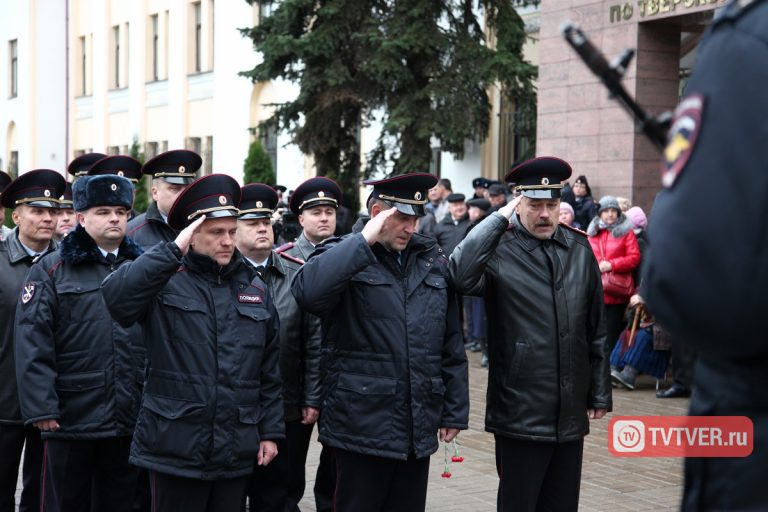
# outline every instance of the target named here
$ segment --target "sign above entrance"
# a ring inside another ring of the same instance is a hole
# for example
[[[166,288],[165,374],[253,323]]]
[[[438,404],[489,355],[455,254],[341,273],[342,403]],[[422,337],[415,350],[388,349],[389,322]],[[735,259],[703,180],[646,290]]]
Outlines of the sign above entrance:
[[[633,2],[626,2],[622,4],[613,5],[609,7],[609,18],[611,23],[628,21],[634,17],[642,19],[658,17],[666,17],[678,13],[691,10],[706,10],[706,7],[714,8],[717,4],[725,4],[728,0],[636,0]]]

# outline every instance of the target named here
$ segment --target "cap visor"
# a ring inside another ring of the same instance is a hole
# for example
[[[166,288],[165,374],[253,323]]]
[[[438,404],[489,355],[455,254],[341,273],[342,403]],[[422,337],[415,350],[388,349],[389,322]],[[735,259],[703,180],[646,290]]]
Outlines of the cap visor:
[[[562,196],[560,195],[561,189],[546,189],[524,190],[521,191],[521,194],[526,197],[534,199],[558,199]]]
[[[396,208],[400,212],[406,215],[413,216],[421,217],[425,215],[424,205],[415,205],[396,202],[387,202]]]

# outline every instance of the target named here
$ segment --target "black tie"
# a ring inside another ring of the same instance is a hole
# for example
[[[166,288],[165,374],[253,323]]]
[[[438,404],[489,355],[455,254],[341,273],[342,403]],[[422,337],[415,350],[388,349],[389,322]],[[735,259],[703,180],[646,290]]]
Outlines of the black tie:
[[[110,266],[113,266],[116,260],[116,255],[112,253],[107,253],[105,257]]]
[[[259,277],[263,279],[265,270],[265,267],[262,265],[258,265],[255,269],[259,276]]]

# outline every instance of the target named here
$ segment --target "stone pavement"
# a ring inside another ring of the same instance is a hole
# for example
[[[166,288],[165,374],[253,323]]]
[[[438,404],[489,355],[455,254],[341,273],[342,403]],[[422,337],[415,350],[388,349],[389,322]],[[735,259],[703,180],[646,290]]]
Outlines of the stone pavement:
[[[614,390],[614,412],[591,424],[591,434],[586,437],[580,503],[580,509],[586,511],[650,511],[678,509],[682,491],[682,460],[673,458],[665,459],[619,458],[611,456],[607,447],[607,425],[611,415],[683,415],[687,413],[688,399],[659,400],[655,398],[655,380],[640,378],[636,391]],[[470,354],[470,389],[471,405],[469,430],[460,434],[461,453],[465,461],[449,465],[453,476],[448,479],[441,478],[443,467],[443,452],[442,447],[432,458],[426,511],[443,512],[475,512],[495,510],[497,479],[492,436],[484,431],[485,393],[487,382],[487,371],[479,367],[479,354]],[[307,484],[305,496],[300,505],[302,512],[315,512],[312,488],[320,450],[319,442],[311,442],[307,465]]]

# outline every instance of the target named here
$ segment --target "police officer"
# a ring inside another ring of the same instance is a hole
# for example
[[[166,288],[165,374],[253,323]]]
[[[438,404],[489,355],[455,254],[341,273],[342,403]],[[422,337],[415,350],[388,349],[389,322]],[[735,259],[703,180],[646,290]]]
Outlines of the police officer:
[[[303,230],[295,242],[286,244],[277,249],[278,254],[285,253],[303,262],[314,252],[316,245],[333,236],[336,230],[337,211],[342,200],[342,191],[334,181],[325,177],[313,177],[300,184],[291,196],[290,203],[291,213],[297,217]],[[336,466],[332,450],[323,447],[315,479],[314,492],[317,512],[329,512],[333,507],[333,494],[336,484]]]
[[[424,510],[430,457],[438,448],[438,438],[449,443],[461,429],[467,429],[469,401],[467,367],[454,293],[447,287],[448,268],[444,252],[432,238],[415,233],[417,217],[423,215],[428,189],[436,184],[435,176],[418,173],[365,183],[374,187],[367,205],[372,218],[356,233],[324,243],[300,270],[291,287],[299,304],[323,319],[323,343],[329,357],[320,422],[320,441],[335,449],[337,480],[334,500],[337,511],[382,510],[413,511]]]
[[[151,191],[152,200],[145,213],[137,216],[128,223],[128,234],[145,250],[158,243],[173,241],[178,233],[168,225],[167,218],[171,207],[178,196],[195,178],[197,172],[202,164],[202,158],[197,154],[188,150],[171,150],[158,155],[144,164],[142,168],[142,174],[153,177]]]
[[[39,255],[56,247],[53,238],[58,210],[58,199],[64,191],[65,179],[53,170],[41,169],[27,172],[8,185],[0,197],[1,207],[13,209],[12,218],[17,226],[7,238],[0,243],[0,316],[3,320],[0,324],[0,455],[0,512],[13,512],[20,458],[24,447],[23,488],[19,510],[28,512],[40,510],[40,486],[41,452],[40,431],[30,425],[24,425],[19,406],[17,381],[14,362],[14,317],[26,274],[33,262]]]
[[[6,238],[11,233],[11,229],[5,226],[5,207],[0,207],[0,241]],[[10,176],[6,173],[0,170],[0,198],[3,191],[8,185],[12,180]]]
[[[480,177],[473,179],[472,184],[474,191],[472,199],[481,199],[485,198],[486,193],[489,186],[489,181],[487,178]]]
[[[489,316],[489,371],[485,428],[495,436],[497,471],[499,475],[498,510],[576,510],[578,506],[584,436],[589,432],[589,420],[603,417],[612,405],[603,315],[602,287],[597,262],[583,233],[558,224],[560,182],[571,175],[571,167],[559,158],[541,157],[524,162],[510,171],[505,180],[516,183],[522,195],[492,214],[471,230],[450,257],[451,277],[459,293],[484,296],[486,304],[494,304],[494,314]]]
[[[53,511],[103,510],[130,511],[136,484],[136,469],[128,464],[128,451],[137,413],[144,358],[141,329],[136,325],[125,329],[112,320],[101,295],[100,282],[114,269],[140,255],[141,249],[125,236],[127,217],[133,201],[133,184],[119,175],[82,176],[74,183],[73,200],[79,224],[62,242],[58,250],[42,257],[31,269],[24,282],[16,315],[15,349],[17,377],[25,384],[18,389],[24,423],[41,429],[44,442],[42,509]]]
[[[318,417],[320,404],[320,354],[321,334],[319,318],[301,311],[290,290],[290,284],[303,262],[284,252],[280,253],[273,251],[274,234],[270,220],[279,200],[274,188],[263,184],[250,184],[243,187],[237,231],[237,247],[247,263],[255,268],[267,285],[280,317],[280,369],[283,382],[283,397],[285,417],[285,439],[278,442],[279,457],[269,466],[257,466],[249,482],[248,493],[251,511],[296,511],[305,489],[305,463],[313,426]]]
[[[72,184],[67,181],[64,193],[60,199],[59,204],[59,214],[58,212],[56,231],[54,237],[59,243],[69,232],[75,228],[76,222],[76,216],[73,205]]]
[[[67,168],[67,172],[76,179],[87,174],[91,166],[101,159],[106,157],[107,155],[100,153],[95,153],[86,153],[77,157],[71,161]]]
[[[342,195],[340,187],[331,179],[319,176],[308,179],[298,186],[292,195],[290,201],[290,209],[298,218],[302,231],[296,241],[280,247],[278,252],[285,252],[294,257],[305,261],[314,250],[316,245],[333,236],[336,228],[336,213],[341,203]]]
[[[88,170],[87,175],[95,176],[98,175],[115,175],[126,178],[134,185],[132,203],[136,193],[135,187],[138,186],[139,181],[142,177],[141,167],[141,163],[129,156],[119,155],[114,155],[103,158],[92,164]],[[132,206],[129,213],[129,221],[137,216]]]
[[[651,217],[642,292],[652,313],[671,334],[697,350],[699,358],[694,371],[694,387],[690,408],[690,415],[749,416],[754,424],[754,452],[743,458],[689,458],[685,464],[684,510],[768,510],[768,488],[765,484],[768,450],[768,375],[768,343],[762,321],[768,308],[768,230],[765,226],[765,192],[768,188],[768,149],[764,136],[768,122],[768,104],[765,100],[765,85],[768,81],[768,38],[768,0],[731,2],[717,17],[699,45],[697,60],[684,97],[675,113],[662,166],[664,188],[657,196]]]
[[[101,288],[112,316],[124,326],[139,322],[145,330],[148,364],[143,396],[130,454],[130,463],[149,470],[154,511],[240,511],[248,477],[253,470],[254,457],[259,465],[269,464],[277,453],[275,441],[284,438],[283,409],[278,365],[279,321],[264,282],[244,262],[235,248],[236,221],[241,192],[234,178],[215,173],[193,182],[177,199],[168,215],[169,226],[180,231],[175,241],[155,245],[135,261],[121,266],[104,281]]]

